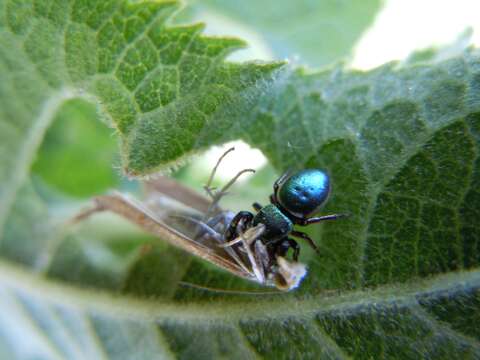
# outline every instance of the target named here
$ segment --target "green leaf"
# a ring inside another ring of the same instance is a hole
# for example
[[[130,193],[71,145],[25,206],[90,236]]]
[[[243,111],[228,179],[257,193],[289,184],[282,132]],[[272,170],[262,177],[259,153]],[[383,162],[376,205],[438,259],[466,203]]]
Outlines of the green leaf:
[[[98,121],[95,106],[83,100],[75,99],[65,103],[58,111],[51,126],[46,133],[35,162],[32,167],[32,172],[57,189],[67,194],[79,197],[93,196],[119,186],[119,171],[111,166],[117,161],[116,157],[117,151],[116,141],[110,130]],[[90,161],[83,161],[86,157]]]
[[[275,96],[261,103],[245,122],[243,138],[263,150],[277,168],[314,166],[328,169],[332,177],[334,190],[325,212],[346,212],[352,215],[347,222],[325,224],[320,234],[324,256],[315,263],[316,279],[320,288],[357,287],[409,280],[416,277],[477,267],[480,259],[476,242],[480,235],[479,228],[474,219],[478,205],[479,164],[477,158],[479,142],[480,76],[478,50],[435,64],[426,64],[409,67],[389,64],[367,73],[337,70],[314,74],[306,74],[300,70],[290,75]]]
[[[163,26],[169,3],[141,3],[124,6],[111,2],[1,2],[0,23],[0,102],[0,356],[11,358],[261,358],[480,358],[478,322],[480,310],[479,238],[480,132],[480,55],[476,49],[447,60],[400,65],[392,63],[366,73],[338,69],[317,73],[295,70],[277,74],[272,88],[262,81],[276,65],[230,65],[218,60],[213,73],[228,84],[222,96],[219,87],[191,86],[180,100],[149,113],[150,118],[136,113],[128,85],[138,74],[134,66],[126,78],[121,71],[108,72],[119,53],[148,58],[148,47],[140,43],[146,24],[156,24],[166,58],[174,57],[182,41]],[[76,226],[64,224],[77,210],[79,204],[46,202],[34,183],[29,181],[29,170],[46,132],[64,102],[77,97],[90,101],[101,100],[99,107],[119,132],[129,173],[147,173],[209,145],[240,137],[263,150],[277,170],[317,165],[330,171],[334,188],[325,212],[349,212],[349,219],[312,227],[312,236],[320,243],[320,257],[302,247],[302,260],[309,265],[309,275],[299,291],[278,295],[224,294],[180,286],[180,281],[226,289],[248,289],[248,284],[137,231],[114,217],[97,217]],[[198,104],[208,107],[220,98],[228,100],[217,106],[205,122],[198,123]],[[176,113],[179,128],[165,120]],[[146,107],[148,98],[142,96],[138,104]],[[199,42],[221,41],[195,37]],[[120,68],[130,63],[126,59],[118,62]],[[173,152],[157,153],[164,146]],[[191,130],[196,136],[181,137]],[[189,68],[200,75],[196,64]]]
[[[480,301],[478,273],[453,274],[404,286],[386,286],[373,291],[359,291],[342,294],[312,296],[300,301],[294,297],[269,299],[256,297],[240,301],[216,302],[204,304],[193,301],[185,303],[121,296],[96,290],[82,289],[33,275],[15,266],[2,263],[0,270],[2,316],[0,322],[3,338],[10,342],[19,358],[26,358],[33,355],[44,358],[107,357],[128,359],[133,357],[148,358],[152,357],[209,358],[222,356],[244,358],[264,357],[269,358],[379,358],[446,358],[450,357],[475,358],[479,356],[477,321]],[[29,338],[31,345],[27,348],[19,344],[16,337],[20,333]]]
[[[82,98],[96,103],[105,120],[120,134],[124,172],[136,175],[154,172],[162,163],[175,160],[184,153],[193,150],[191,134],[202,128],[223,106],[233,112],[264,87],[269,74],[281,64],[237,64],[224,62],[224,58],[233,50],[245,46],[241,40],[230,38],[211,38],[200,36],[203,25],[167,26],[166,22],[179,5],[174,1],[131,3],[115,0],[98,2],[92,0],[80,2],[60,2],[2,1],[0,17],[2,58],[0,72],[5,75],[1,85],[2,117],[9,121],[2,124],[2,154],[21,154],[22,144],[16,140],[29,132],[33,145],[41,139],[41,135],[64,100],[74,98]],[[16,161],[12,156],[7,158],[9,172],[0,174],[1,183],[17,182],[11,178]],[[175,138],[175,145],[159,143],[153,139],[167,136]],[[8,190],[2,185],[1,194]]]
[[[339,1],[331,0],[316,2],[305,0],[300,1],[276,0],[265,1],[203,0],[190,0],[191,7],[186,9],[198,18],[205,18],[215,20],[215,14],[221,14],[220,22],[231,19],[257,34],[272,50],[276,59],[292,58],[298,56],[300,62],[313,66],[321,66],[328,65],[350,56],[353,47],[363,33],[372,23],[382,4],[380,0],[357,1],[353,0],[345,1]],[[228,32],[233,30],[228,28],[228,23],[221,28],[219,24],[212,24]]]

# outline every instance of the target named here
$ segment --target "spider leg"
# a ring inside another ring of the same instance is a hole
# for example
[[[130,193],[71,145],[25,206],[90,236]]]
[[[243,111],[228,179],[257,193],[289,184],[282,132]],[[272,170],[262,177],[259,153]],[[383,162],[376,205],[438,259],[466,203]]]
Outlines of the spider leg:
[[[273,188],[273,192],[270,196],[270,201],[271,203],[276,205],[278,204],[277,195],[278,190],[281,184],[291,175],[292,171],[293,170],[289,169],[283,173],[274,183]]]
[[[275,195],[277,191],[282,182],[284,182],[286,178],[290,175],[291,175],[292,171],[291,169],[290,169],[286,171],[275,181],[273,187]]]
[[[318,217],[314,217],[306,219],[301,219],[303,220],[297,224],[300,224],[298,225],[305,226],[323,221],[330,220],[335,220],[341,218],[348,217],[348,214],[329,214],[331,215],[326,215]]]
[[[298,259],[300,251],[300,247],[297,242],[293,239],[289,238],[286,238],[279,243],[278,244],[275,249],[275,254],[278,258],[278,256],[285,257],[289,249],[292,248],[294,252],[293,253],[293,259],[294,261],[298,261]]]
[[[296,263],[298,260],[298,259],[300,252],[300,247],[296,241],[292,239],[288,238],[290,245],[293,249],[294,251],[293,255],[293,259]]]
[[[311,238],[306,233],[294,230],[290,233],[292,236],[300,238],[307,241],[307,242],[318,254],[318,248],[317,246]]]
[[[241,211],[237,213],[230,223],[227,229],[224,234],[224,238],[227,242],[232,240],[236,238],[238,233],[243,233],[245,229],[249,227],[254,216],[253,214],[247,211]],[[244,229],[239,229],[239,224],[242,220]]]

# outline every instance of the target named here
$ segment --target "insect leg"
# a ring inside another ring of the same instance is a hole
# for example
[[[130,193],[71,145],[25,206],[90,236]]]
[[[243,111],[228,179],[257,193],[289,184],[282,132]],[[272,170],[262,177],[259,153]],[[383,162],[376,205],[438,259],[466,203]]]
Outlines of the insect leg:
[[[207,221],[207,223],[211,228],[215,228],[215,226],[216,226],[224,220],[225,216],[223,213],[219,213]]]
[[[262,242],[263,241],[254,241],[253,245],[254,251],[254,255],[256,262],[257,265],[260,271],[261,275],[264,280],[266,279],[266,272],[268,271],[269,267],[270,258],[266,247]]]
[[[193,222],[194,223],[199,226],[203,233],[200,233],[200,237],[197,233],[197,239],[204,235],[209,235],[219,243],[218,247],[223,247],[227,253],[244,271],[249,272],[248,268],[246,267],[238,256],[233,248],[225,246],[224,239],[216,230],[214,230],[210,223],[206,224],[198,220],[191,217],[178,215],[170,215],[170,217],[177,218]],[[216,217],[211,219],[214,224],[222,219],[223,214],[220,214]],[[240,239],[238,242],[242,241]]]
[[[175,215],[173,214],[168,216],[171,218],[178,219],[192,222],[198,226],[200,231],[196,236],[196,238],[199,238],[206,234],[207,234],[218,241],[222,241],[222,236],[216,231],[208,224],[204,223],[203,222],[192,217],[180,215]]]
[[[262,235],[265,229],[265,227],[262,223],[258,225],[250,228],[246,230],[242,235],[242,232],[239,236],[232,240],[227,242],[224,242],[217,246],[224,248],[230,247],[241,242],[247,241],[248,244],[251,244]],[[239,249],[242,250],[245,252],[243,249]]]
[[[307,242],[318,254],[318,248],[314,242],[306,233],[294,230],[290,233],[291,235],[302,239],[307,241]]]
[[[208,220],[206,223],[209,226],[213,229],[222,234],[224,233],[234,216],[234,214],[226,211],[223,211]]]
[[[259,228],[259,234],[254,234],[247,236],[252,231],[256,230],[258,226],[253,228],[248,229],[247,232],[241,234],[240,236],[242,240],[243,248],[246,250],[248,258],[252,267],[252,270],[259,283],[264,284],[265,282],[265,276],[263,266],[263,264],[260,264],[257,259],[250,246],[260,235],[264,230],[264,226]]]

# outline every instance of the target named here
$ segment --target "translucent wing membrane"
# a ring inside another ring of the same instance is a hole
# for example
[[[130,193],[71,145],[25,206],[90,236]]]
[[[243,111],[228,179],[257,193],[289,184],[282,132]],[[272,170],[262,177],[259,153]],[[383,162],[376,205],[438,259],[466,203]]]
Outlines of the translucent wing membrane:
[[[215,240],[211,237],[204,243],[176,229],[177,222],[173,216],[171,221],[167,220],[171,217],[166,210],[160,213],[155,211],[155,208],[149,208],[147,204],[140,202],[128,195],[117,193],[110,195],[102,196],[95,198],[95,207],[93,211],[111,211],[121,216],[134,223],[146,231],[169,243],[203,259],[213,263],[236,275],[250,280],[254,280],[249,271],[228,258],[224,249],[220,247],[212,246]]]

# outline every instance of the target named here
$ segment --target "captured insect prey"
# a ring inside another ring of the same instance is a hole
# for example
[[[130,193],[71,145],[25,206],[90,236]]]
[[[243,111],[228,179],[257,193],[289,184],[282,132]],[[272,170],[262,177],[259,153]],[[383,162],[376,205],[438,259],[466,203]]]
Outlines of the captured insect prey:
[[[287,171],[273,185],[273,192],[270,198],[270,204],[263,206],[258,203],[253,204],[254,213],[247,211],[241,211],[236,214],[220,207],[219,202],[229,189],[242,174],[255,171],[251,169],[242,170],[220,189],[212,188],[212,182],[218,167],[227,154],[235,149],[231,148],[222,155],[213,169],[205,188],[206,197],[169,178],[163,177],[145,182],[146,194],[144,201],[140,201],[126,194],[116,193],[95,198],[95,206],[79,214],[74,220],[78,221],[98,211],[111,211],[127,219],[146,231],[173,245],[214,264],[235,275],[268,286],[272,286],[285,291],[297,288],[307,273],[306,265],[298,261],[301,246],[292,238],[300,238],[317,251],[315,243],[307,234],[294,229],[294,225],[305,226],[327,220],[337,219],[346,215],[339,214],[311,217],[327,200],[331,189],[330,178],[324,171],[317,169],[307,169],[295,172]]]

